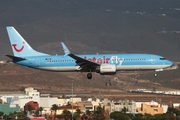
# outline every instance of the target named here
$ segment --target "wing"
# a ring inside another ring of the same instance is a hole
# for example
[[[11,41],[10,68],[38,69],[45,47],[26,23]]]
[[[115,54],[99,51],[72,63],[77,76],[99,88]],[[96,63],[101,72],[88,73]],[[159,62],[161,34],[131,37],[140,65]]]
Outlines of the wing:
[[[77,65],[81,66],[80,67],[80,70],[83,70],[81,71],[86,70],[84,71],[88,70],[86,71],[93,70],[94,70],[98,67],[96,66],[100,66],[101,65],[94,62],[87,60],[84,59],[71,53],[70,52],[69,56],[76,60]]]
[[[96,69],[98,65],[99,66],[101,65],[94,62],[87,60],[84,59],[71,53],[70,52],[69,50],[63,42],[61,42],[64,52],[64,56],[66,56],[67,55],[76,60],[77,65],[81,67],[77,69],[80,69],[78,70],[85,71],[92,71]]]

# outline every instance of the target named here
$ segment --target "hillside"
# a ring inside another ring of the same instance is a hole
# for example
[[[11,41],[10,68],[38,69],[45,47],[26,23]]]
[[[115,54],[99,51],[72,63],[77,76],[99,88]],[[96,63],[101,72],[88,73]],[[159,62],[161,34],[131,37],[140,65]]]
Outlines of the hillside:
[[[55,91],[71,89],[71,84],[73,79],[74,83],[74,86],[76,86],[76,90],[79,91],[93,91],[99,89],[105,90],[107,89],[123,91],[123,90],[128,91],[134,89],[142,88],[151,89],[155,88],[158,89],[179,89],[178,85],[179,83],[179,69],[160,72],[158,77],[154,77],[154,72],[139,71],[135,72],[119,72],[115,75],[110,76],[108,75],[102,76],[96,73],[93,73],[93,77],[91,81],[86,78],[86,73],[63,72],[52,72],[39,70],[28,68],[13,64],[9,64],[4,66],[0,67],[1,72],[0,75],[0,89],[1,91],[6,90],[11,91],[15,90],[19,90],[20,87],[29,87],[31,86],[43,91],[50,90]]]
[[[86,77],[86,73],[72,73],[54,72],[44,71],[27,68],[14,64],[11,64],[0,67],[0,93],[6,92],[4,93],[11,92],[20,92],[23,88],[28,87],[32,87],[36,89],[41,92],[47,92],[45,93],[54,92],[67,92],[71,93],[72,89],[72,79],[73,81],[73,88],[74,93],[79,92],[89,92],[92,94],[91,98],[103,98],[101,99],[107,98],[113,100],[124,100],[129,99],[127,100],[144,101],[150,101],[152,100],[157,101],[161,99],[161,103],[169,105],[169,101],[174,102],[180,102],[179,96],[157,95],[149,94],[131,93],[128,91],[137,89],[158,90],[178,90],[180,82],[179,69],[160,72],[158,77],[154,77],[154,72],[147,72],[143,71],[133,72],[118,72],[117,75],[109,76],[108,75],[104,76],[98,75],[100,74],[93,73],[93,77],[90,81]]]
[[[8,26],[14,26],[33,48],[39,51],[51,54],[63,54],[63,51],[60,42],[64,42],[70,50],[71,52],[80,54],[81,53],[151,53],[161,55],[172,61],[180,61],[180,13],[179,9],[180,3],[178,0],[165,0],[161,1],[157,0],[151,0],[147,1],[141,0],[97,0],[93,1],[73,0],[42,0],[18,0],[14,1],[10,0],[0,0],[0,37],[0,60],[4,59],[8,60],[10,59],[4,56],[12,53],[5,27]],[[43,71],[25,68],[14,64],[10,64],[0,67],[0,91],[18,91],[23,87],[33,87],[41,91],[71,91],[71,81],[74,80],[75,91],[90,91],[95,96],[112,97],[110,98],[120,97],[124,99],[132,99],[149,98],[151,101],[155,96],[136,95],[126,92],[132,89],[144,88],[147,89],[158,89],[162,90],[175,89],[179,89],[180,76],[179,75],[180,69],[169,71],[160,72],[158,77],[154,77],[154,72],[119,72],[114,76],[100,76],[99,74],[93,73],[93,80],[86,80],[86,73],[67,73]],[[170,96],[168,100],[172,100],[172,96]]]

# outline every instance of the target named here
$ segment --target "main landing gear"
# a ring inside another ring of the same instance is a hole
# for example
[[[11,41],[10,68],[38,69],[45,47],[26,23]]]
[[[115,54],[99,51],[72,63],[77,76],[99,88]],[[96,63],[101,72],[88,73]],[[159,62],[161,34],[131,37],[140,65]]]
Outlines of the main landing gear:
[[[88,73],[87,76],[88,79],[91,79],[92,77],[92,73]]]

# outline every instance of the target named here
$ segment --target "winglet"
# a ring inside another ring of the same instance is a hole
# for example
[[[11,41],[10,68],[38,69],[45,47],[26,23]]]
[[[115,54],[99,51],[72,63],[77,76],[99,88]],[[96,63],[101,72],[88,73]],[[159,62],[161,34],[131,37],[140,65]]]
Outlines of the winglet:
[[[70,54],[70,51],[69,50],[63,42],[61,42],[64,52],[64,56],[66,56]]]

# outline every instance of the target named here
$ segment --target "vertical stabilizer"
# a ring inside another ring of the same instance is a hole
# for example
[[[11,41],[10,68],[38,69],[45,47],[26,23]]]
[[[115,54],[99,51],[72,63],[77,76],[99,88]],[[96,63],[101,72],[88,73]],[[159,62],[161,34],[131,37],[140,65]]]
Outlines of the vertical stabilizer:
[[[6,27],[9,38],[11,45],[14,55],[14,56],[21,57],[36,56],[40,56],[47,55],[49,54],[45,54],[40,52],[35,51],[25,40],[16,30],[14,27],[10,26]]]

